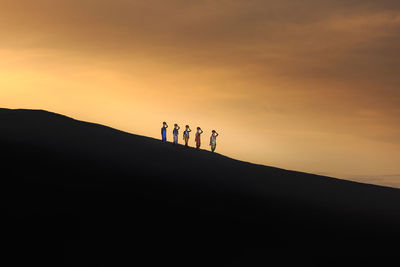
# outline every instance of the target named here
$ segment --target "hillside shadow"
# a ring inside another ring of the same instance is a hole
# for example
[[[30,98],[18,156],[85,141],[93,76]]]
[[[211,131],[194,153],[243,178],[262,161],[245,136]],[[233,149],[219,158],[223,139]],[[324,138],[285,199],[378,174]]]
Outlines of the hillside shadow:
[[[163,143],[158,140],[123,132],[104,126],[79,121],[60,115],[43,111],[0,109],[0,138],[2,170],[2,211],[6,216],[7,248],[6,252],[16,265],[28,262],[38,262],[42,264],[73,266],[115,266],[145,263],[145,265],[173,264],[177,266],[263,266],[277,260],[282,264],[319,263],[341,263],[346,256],[358,263],[389,259],[387,255],[392,249],[390,242],[399,238],[400,193],[397,189],[364,184],[237,161],[216,153]]]

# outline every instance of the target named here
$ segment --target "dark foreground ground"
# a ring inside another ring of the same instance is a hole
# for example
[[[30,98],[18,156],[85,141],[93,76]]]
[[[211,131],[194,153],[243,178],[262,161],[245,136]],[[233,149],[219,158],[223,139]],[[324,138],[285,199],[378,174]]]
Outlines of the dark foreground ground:
[[[14,110],[0,109],[1,187],[1,212],[4,216],[2,261],[13,260],[7,266],[45,265],[56,266],[257,266],[280,266],[286,263],[324,266],[330,264],[340,265],[368,263],[383,263],[397,258],[400,227],[400,190],[357,183],[241,162],[217,154],[164,144],[154,139],[133,135],[102,126],[78,121],[59,115],[42,111]]]

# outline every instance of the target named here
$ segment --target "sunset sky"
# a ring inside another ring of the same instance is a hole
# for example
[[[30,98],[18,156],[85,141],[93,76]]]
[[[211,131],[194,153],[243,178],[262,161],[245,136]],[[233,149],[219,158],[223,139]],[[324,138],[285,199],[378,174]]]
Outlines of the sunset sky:
[[[159,138],[162,121],[183,125],[200,126],[204,129],[203,148],[209,149],[207,141],[211,130],[215,128],[219,132],[217,152],[238,159],[273,166],[366,182],[400,187],[400,0],[394,0],[117,0],[0,0],[0,107],[42,109],[64,114],[82,120],[100,123],[132,133]],[[170,126],[168,139],[172,139]]]

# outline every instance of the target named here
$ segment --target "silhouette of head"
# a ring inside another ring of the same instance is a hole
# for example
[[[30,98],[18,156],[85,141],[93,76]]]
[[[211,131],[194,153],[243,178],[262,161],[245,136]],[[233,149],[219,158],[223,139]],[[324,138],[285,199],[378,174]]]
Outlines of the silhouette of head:
[[[179,125],[175,123],[174,126],[177,127]]]
[[[186,125],[186,128],[189,128],[189,125]]]
[[[217,132],[214,130],[212,130],[213,135],[215,133]]]
[[[198,127],[197,126],[197,130],[200,130],[202,128]]]
[[[163,122],[163,125],[166,125],[166,122]]]

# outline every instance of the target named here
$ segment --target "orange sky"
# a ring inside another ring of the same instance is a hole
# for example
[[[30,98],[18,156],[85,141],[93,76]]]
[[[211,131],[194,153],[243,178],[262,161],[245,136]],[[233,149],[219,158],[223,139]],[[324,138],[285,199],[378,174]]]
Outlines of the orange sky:
[[[217,151],[235,158],[274,166],[374,183],[400,187],[400,54],[400,2],[396,0],[299,0],[149,0],[145,1],[127,0],[0,0],[0,106],[10,108],[28,108],[45,109],[77,118],[109,125],[130,132],[158,138],[162,121],[183,125],[200,126],[207,131],[203,138],[208,139],[209,131],[215,128],[220,134]]]

